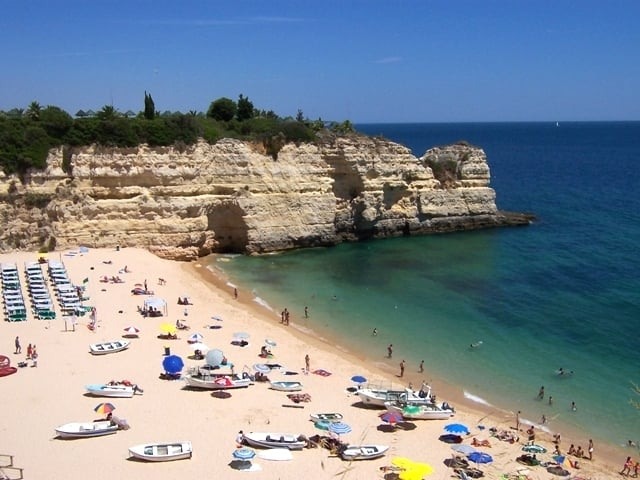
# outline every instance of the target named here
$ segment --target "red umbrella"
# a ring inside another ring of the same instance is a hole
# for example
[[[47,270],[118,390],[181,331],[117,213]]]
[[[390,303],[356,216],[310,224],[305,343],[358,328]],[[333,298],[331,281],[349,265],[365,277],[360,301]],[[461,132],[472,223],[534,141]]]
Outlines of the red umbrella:
[[[124,329],[125,332],[132,335],[138,334],[140,331],[140,329],[134,326],[129,326]]]
[[[392,425],[403,420],[403,417],[401,413],[396,411],[388,411],[380,415],[381,420]]]

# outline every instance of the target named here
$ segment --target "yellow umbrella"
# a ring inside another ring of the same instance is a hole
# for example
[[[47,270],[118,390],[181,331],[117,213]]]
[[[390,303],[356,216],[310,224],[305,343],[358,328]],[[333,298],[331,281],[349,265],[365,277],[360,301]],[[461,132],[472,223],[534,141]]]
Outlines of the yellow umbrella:
[[[168,334],[172,334],[176,333],[176,329],[175,325],[167,323],[165,323],[160,325],[160,328],[161,332]]]
[[[422,480],[424,476],[432,474],[434,470],[432,466],[428,464],[413,461],[405,457],[394,457],[391,462],[394,466],[404,469],[399,475],[400,480]]]

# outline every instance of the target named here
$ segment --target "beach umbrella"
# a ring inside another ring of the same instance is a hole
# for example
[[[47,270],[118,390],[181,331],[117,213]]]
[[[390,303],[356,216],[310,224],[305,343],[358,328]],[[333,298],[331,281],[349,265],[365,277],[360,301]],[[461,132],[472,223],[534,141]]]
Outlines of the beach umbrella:
[[[546,453],[547,449],[544,447],[540,445],[530,444],[532,445],[526,445],[522,447],[522,450],[529,453],[533,453],[537,454]]]
[[[248,333],[244,332],[236,332],[234,333],[233,334],[233,338],[240,340],[247,340],[251,337],[250,336]]]
[[[358,384],[363,384],[367,382],[367,380],[364,376],[358,375],[354,375],[356,376],[351,377],[351,381]]]
[[[202,341],[204,337],[203,336],[201,333],[194,333],[190,335],[187,341],[190,343],[197,343]]]
[[[487,453],[479,451],[475,451],[467,455],[467,458],[471,461],[477,464],[482,463],[489,463],[493,461],[493,460],[492,456]]]
[[[421,480],[426,476],[432,474],[434,470],[432,466],[428,464],[414,461],[404,457],[396,457],[391,460],[392,465],[401,469],[402,470],[399,474],[398,478],[402,480]]]
[[[255,451],[249,448],[248,448],[242,447],[244,448],[240,448],[233,451],[232,455],[235,459],[244,461],[248,461],[254,458],[256,455]]]
[[[277,344],[274,340],[270,339],[265,339],[265,345],[269,347],[276,347],[277,345]]]
[[[95,412],[99,414],[104,415],[111,413],[115,410],[116,407],[111,403],[107,402],[103,403],[101,403],[97,405],[94,409]]]
[[[140,331],[140,329],[134,326],[129,326],[124,329],[125,332],[130,335],[137,335]]]
[[[381,420],[385,422],[385,423],[394,424],[403,420],[403,417],[401,413],[396,411],[389,411],[382,413],[380,416]]]
[[[179,373],[183,369],[184,365],[182,358],[176,355],[169,355],[162,360],[162,365],[166,373],[173,375]]]
[[[199,342],[195,342],[197,343],[192,343],[190,344],[190,348],[195,351],[199,350],[200,352],[204,353],[209,350],[209,348],[206,344]]]
[[[254,371],[259,372],[263,374],[270,373],[271,369],[268,365],[261,363],[257,363],[253,365],[253,369]]]
[[[224,357],[224,355],[222,351],[218,349],[208,350],[205,359],[206,364],[213,366],[220,366]]]
[[[452,423],[454,424],[449,424],[444,427],[445,431],[449,433],[460,435],[461,434],[468,434],[469,432],[468,428],[466,425],[458,423]]]
[[[175,334],[176,332],[176,326],[172,324],[166,323],[160,325],[160,329],[162,333],[169,334]]]
[[[477,451],[473,446],[466,444],[455,444],[451,446],[451,449],[466,456],[467,456],[472,453]]]
[[[333,422],[332,424],[331,422],[328,428],[330,432],[339,435],[345,434],[351,432],[352,428],[348,424],[341,422]]]

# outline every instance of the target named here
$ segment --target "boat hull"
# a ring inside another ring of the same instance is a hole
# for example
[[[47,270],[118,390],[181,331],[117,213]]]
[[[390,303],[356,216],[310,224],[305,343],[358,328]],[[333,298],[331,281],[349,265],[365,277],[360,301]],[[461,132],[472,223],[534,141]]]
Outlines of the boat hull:
[[[63,439],[86,438],[102,436],[116,433],[118,430],[118,426],[113,424],[109,421],[102,421],[98,422],[74,422],[66,424],[56,428],[55,430],[58,437]]]
[[[135,394],[135,390],[133,386],[98,384],[88,385],[85,387],[88,393],[94,396],[116,398],[131,398]]]
[[[430,403],[430,399],[428,397],[422,398],[415,394],[415,392],[406,390],[395,390],[373,389],[366,388],[357,390],[357,394],[363,403],[370,407],[385,408],[385,402],[408,401],[417,404],[423,404]]]
[[[339,452],[342,459],[347,461],[376,459],[385,455],[389,448],[388,446],[382,445],[364,445],[352,446],[350,445]]]
[[[90,345],[89,350],[92,355],[102,355],[119,352],[125,350],[130,346],[130,342],[117,340],[115,341],[92,344]]]
[[[306,445],[306,440],[299,440],[301,434],[273,433],[250,432],[243,435],[243,439],[248,445],[259,448],[286,448],[290,450],[302,450]]]
[[[249,378],[241,378],[225,380],[226,377],[209,377],[207,376],[201,377],[190,375],[183,376],[185,382],[188,387],[199,389],[214,390],[224,390],[231,389],[246,388],[250,386],[252,382]]]
[[[337,422],[343,420],[343,415],[339,413],[317,413],[313,414],[310,414],[310,419],[315,422],[321,421],[322,422]]]
[[[184,459],[188,459],[192,457],[192,446],[191,442],[185,441],[179,442],[143,444],[134,446],[129,448],[129,454],[133,457],[142,460],[152,462],[162,462],[179,460]]]
[[[274,390],[280,391],[293,392],[302,390],[302,384],[299,382],[270,382],[270,388]]]
[[[406,406],[394,404],[388,401],[385,405],[388,410],[398,412],[402,414],[403,418],[410,420],[446,420],[451,418],[455,412],[450,409],[444,409],[438,406],[432,404],[426,405],[411,405],[416,407],[415,411],[407,411]]]

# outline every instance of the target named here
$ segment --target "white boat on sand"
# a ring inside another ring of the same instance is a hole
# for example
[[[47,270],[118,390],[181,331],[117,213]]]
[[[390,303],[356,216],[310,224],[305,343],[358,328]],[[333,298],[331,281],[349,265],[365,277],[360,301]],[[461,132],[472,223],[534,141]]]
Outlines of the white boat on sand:
[[[205,373],[198,369],[194,369],[182,377],[188,387],[200,389],[217,390],[244,388],[248,387],[254,383],[246,373],[241,376],[237,374],[213,374]]]
[[[380,388],[361,388],[357,390],[357,394],[360,398],[362,402],[368,406],[383,408],[385,407],[385,402],[391,402],[400,401],[414,403],[431,403],[430,391],[426,393],[425,396],[421,396],[414,391],[409,389],[399,390],[395,390]]]
[[[192,457],[192,444],[188,441],[180,441],[178,442],[140,444],[129,448],[129,452],[131,456],[145,461],[158,462],[170,461],[182,459],[187,459]]]
[[[298,391],[302,390],[302,383],[295,381],[271,381],[270,384],[270,388],[274,390],[291,392]]]
[[[110,421],[98,421],[94,422],[74,422],[65,424],[58,427],[55,429],[57,437],[66,439],[73,438],[82,438],[102,436],[116,433],[120,429],[118,425]]]
[[[136,385],[112,384],[92,384],[84,386],[88,393],[94,396],[118,398],[131,398],[137,393],[142,394],[143,390]]]
[[[339,450],[339,453],[342,459],[347,461],[358,460],[368,460],[378,458],[384,456],[388,450],[390,446],[380,445],[375,445],[349,445]]]
[[[444,402],[441,406],[432,403],[430,404],[406,404],[395,402],[386,402],[385,405],[388,410],[398,412],[402,414],[403,418],[413,420],[447,420],[455,414],[455,410],[449,405]]]
[[[253,447],[268,448],[286,448],[290,450],[301,450],[307,445],[307,440],[305,436],[300,434],[280,433],[249,432],[243,434],[243,438],[244,442]]]
[[[122,351],[128,348],[130,344],[130,342],[126,340],[116,340],[100,343],[90,344],[89,348],[91,354],[96,355],[102,355]]]
[[[337,422],[343,420],[343,415],[339,413],[310,413],[310,419],[315,422],[321,421],[326,422]]]

